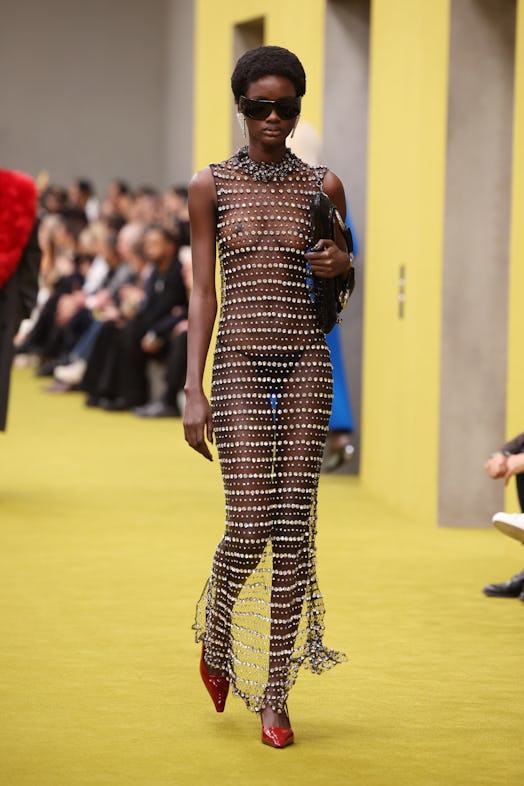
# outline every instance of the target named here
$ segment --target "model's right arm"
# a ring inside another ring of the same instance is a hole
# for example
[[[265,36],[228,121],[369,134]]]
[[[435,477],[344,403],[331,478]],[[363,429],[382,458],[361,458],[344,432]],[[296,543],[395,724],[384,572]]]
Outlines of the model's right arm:
[[[212,442],[212,431],[211,408],[203,390],[203,375],[217,309],[215,281],[217,201],[214,179],[210,169],[206,167],[194,176],[189,187],[189,211],[190,215],[193,283],[189,306],[188,329],[188,358],[185,390],[186,398],[184,417],[184,427],[185,437],[188,444],[207,459],[213,460],[205,438]]]

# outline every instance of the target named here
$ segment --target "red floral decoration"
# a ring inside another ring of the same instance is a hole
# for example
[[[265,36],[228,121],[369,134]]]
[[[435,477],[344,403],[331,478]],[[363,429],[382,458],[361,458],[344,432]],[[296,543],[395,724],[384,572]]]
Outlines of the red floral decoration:
[[[35,222],[37,193],[36,186],[30,177],[22,173],[0,169],[0,288],[6,283],[13,274],[16,269]]]

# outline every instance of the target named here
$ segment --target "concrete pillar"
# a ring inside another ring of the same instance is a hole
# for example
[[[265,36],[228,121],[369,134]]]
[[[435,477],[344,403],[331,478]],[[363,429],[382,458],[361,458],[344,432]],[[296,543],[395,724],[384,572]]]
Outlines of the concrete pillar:
[[[326,8],[326,40],[329,44],[325,56],[323,132],[323,160],[343,181],[360,248],[356,263],[357,275],[357,287],[343,316],[342,329],[344,355],[355,425],[353,440],[356,452],[350,466],[351,473],[358,473],[360,458],[361,388],[362,384],[362,332],[365,255],[368,107],[370,16],[370,0],[328,0]]]
[[[165,186],[187,182],[194,172],[193,151],[193,104],[194,82],[194,0],[168,0],[166,26],[166,83],[165,106],[165,165],[163,173],[163,182]]]
[[[463,526],[486,523],[503,504],[503,484],[487,481],[482,467],[487,456],[501,445],[505,437],[505,423],[510,203],[515,31],[515,0],[501,3],[497,0],[455,0],[451,6],[448,136],[444,242],[438,511],[440,525]]]

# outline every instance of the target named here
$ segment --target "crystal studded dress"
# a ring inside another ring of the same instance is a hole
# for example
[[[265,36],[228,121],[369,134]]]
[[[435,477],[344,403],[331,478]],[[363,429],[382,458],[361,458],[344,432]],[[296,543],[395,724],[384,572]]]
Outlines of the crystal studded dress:
[[[323,646],[323,601],[317,584],[315,551],[317,487],[331,406],[332,370],[324,335],[318,326],[308,289],[304,255],[309,243],[311,200],[327,170],[311,167],[288,151],[279,165],[251,161],[245,147],[229,160],[210,166],[216,185],[218,213],[217,228],[221,278],[221,306],[213,369],[211,401],[214,431],[225,491],[226,531],[214,554],[211,576],[198,603],[195,627],[197,641],[204,641],[206,662],[226,675],[235,691],[254,712],[269,706],[280,712],[302,664],[318,674],[343,660],[344,656]]]

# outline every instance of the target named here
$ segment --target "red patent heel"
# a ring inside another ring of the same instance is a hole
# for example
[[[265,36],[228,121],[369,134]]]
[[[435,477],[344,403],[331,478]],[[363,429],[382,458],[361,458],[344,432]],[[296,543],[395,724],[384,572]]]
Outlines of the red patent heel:
[[[211,675],[208,670],[204,660],[204,645],[203,643],[200,664],[200,674],[203,682],[213,702],[217,712],[223,712],[224,710],[229,688],[229,682],[226,677],[219,675]]]
[[[262,722],[262,743],[275,748],[283,748],[293,743],[294,741],[294,734],[292,728],[283,728],[274,726],[270,727],[265,727]],[[284,708],[286,715],[288,716],[287,706],[285,704]]]
[[[294,739],[294,734],[292,729],[286,729],[278,727],[262,727],[262,743],[275,748],[283,748],[293,743]]]

